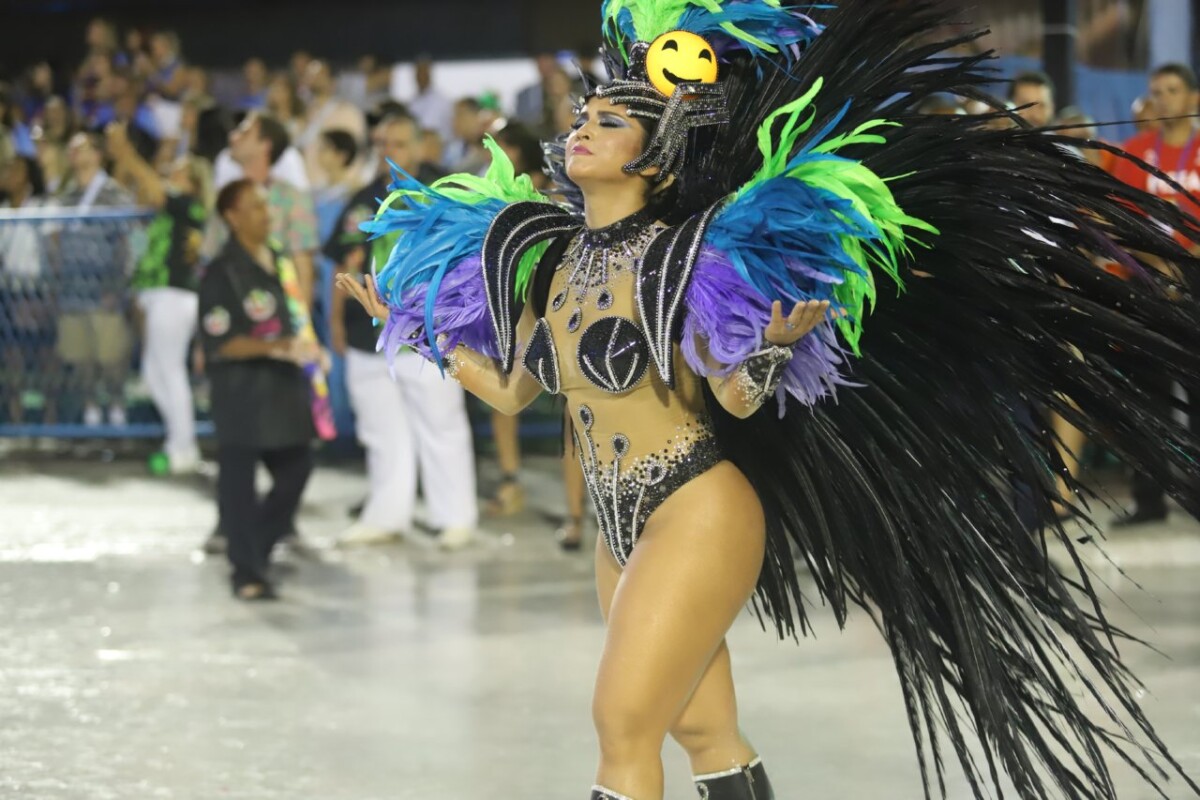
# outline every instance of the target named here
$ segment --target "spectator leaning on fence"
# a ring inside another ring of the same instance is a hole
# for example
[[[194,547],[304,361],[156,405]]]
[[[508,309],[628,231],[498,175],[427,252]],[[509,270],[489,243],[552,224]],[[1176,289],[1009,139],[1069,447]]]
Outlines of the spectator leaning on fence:
[[[72,138],[67,152],[72,172],[70,182],[59,202],[78,214],[80,219],[64,223],[57,236],[56,256],[52,261],[59,300],[57,353],[71,374],[68,388],[77,392],[84,406],[83,423],[93,427],[103,422],[101,405],[107,403],[109,425],[125,426],[124,385],[129,365],[131,338],[126,316],[127,275],[131,264],[126,221],[88,218],[88,213],[101,208],[133,208],[133,199],[103,168],[103,148],[98,134],[81,133]]]
[[[35,392],[45,404],[44,423],[53,424],[54,407],[51,401],[56,392],[53,350],[54,328],[45,273],[44,236],[40,222],[15,219],[0,219],[0,415],[7,414],[8,423],[19,424],[25,421],[26,392]],[[0,211],[35,212],[43,205],[44,186],[40,168],[35,160],[27,157],[15,157],[0,169]]]
[[[218,446],[218,502],[221,528],[228,540],[227,552],[232,568],[232,589],[239,600],[267,600],[276,596],[267,572],[273,547],[290,531],[312,468],[311,442],[315,438],[309,399],[309,385],[301,366],[319,358],[315,346],[305,346],[298,336],[298,321],[291,313],[280,275],[290,268],[285,254],[270,244],[270,221],[266,192],[250,180],[238,180],[221,190],[216,210],[231,232],[227,244],[206,270],[200,286],[201,333],[212,390],[212,411]],[[273,487],[265,499],[259,500],[255,487],[256,468],[261,461],[272,475]]]
[[[167,430],[164,448],[172,474],[193,472],[201,461],[194,425],[194,404],[187,367],[187,356],[198,318],[197,267],[207,213],[204,168],[197,160],[185,156],[172,165],[165,180],[138,154],[122,125],[109,126],[107,146],[119,169],[128,174],[137,188],[139,204],[158,210],[148,230],[147,248],[138,262],[132,282],[145,322],[143,335],[142,376]]]

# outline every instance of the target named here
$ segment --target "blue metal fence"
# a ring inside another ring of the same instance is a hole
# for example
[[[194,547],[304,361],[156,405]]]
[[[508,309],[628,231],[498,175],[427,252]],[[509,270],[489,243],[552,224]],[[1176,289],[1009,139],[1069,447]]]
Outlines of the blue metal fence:
[[[146,230],[155,212],[141,209],[94,209],[84,212],[67,208],[0,209],[0,437],[151,439],[163,437],[162,423],[138,371],[141,348],[140,317],[130,283],[134,267],[146,248]],[[556,440],[560,435],[559,411],[547,397],[522,419],[521,438]],[[201,376],[192,376],[199,436],[210,436],[207,385]],[[477,436],[490,436],[487,410],[475,404],[472,409]],[[339,428],[343,443],[353,441],[353,430],[345,423],[347,412]],[[108,412],[119,407],[123,419],[112,419]],[[318,303],[329,303],[329,292],[320,292]]]
[[[33,436],[63,438],[153,438],[163,435],[160,420],[138,376],[137,359],[140,351],[138,317],[128,282],[146,244],[146,227],[154,212],[138,209],[95,209],[87,210],[47,207],[0,210],[0,436]]]

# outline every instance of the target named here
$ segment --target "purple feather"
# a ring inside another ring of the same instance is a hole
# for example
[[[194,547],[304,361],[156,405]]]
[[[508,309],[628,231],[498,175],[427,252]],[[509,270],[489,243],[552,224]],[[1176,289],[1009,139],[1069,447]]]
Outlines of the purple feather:
[[[460,261],[445,275],[439,288],[434,311],[435,336],[446,336],[441,349],[444,354],[461,343],[472,349],[494,358],[499,357],[489,315],[479,256],[471,256]],[[379,341],[378,350],[387,354],[390,361],[401,348],[410,347],[428,360],[434,360],[425,332],[424,305],[427,286],[418,286],[405,293],[403,306],[393,306]]]
[[[684,321],[681,348],[686,362],[698,375],[726,377],[751,354],[764,348],[763,334],[770,322],[772,303],[741,277],[723,254],[707,247],[697,260],[686,296],[687,312]],[[838,344],[833,324],[828,320],[795,345],[793,358],[786,371],[778,396],[781,417],[785,407],[785,392],[807,406],[834,395],[838,386],[853,386],[838,371],[846,362],[845,353]],[[709,360],[719,364],[714,368],[708,364],[701,352],[701,345],[706,347]]]

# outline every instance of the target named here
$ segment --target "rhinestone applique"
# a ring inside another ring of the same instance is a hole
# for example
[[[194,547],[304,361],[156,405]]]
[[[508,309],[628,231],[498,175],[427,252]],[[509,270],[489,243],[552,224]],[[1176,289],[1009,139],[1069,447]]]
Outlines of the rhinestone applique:
[[[557,352],[551,331],[546,319],[538,319],[523,358],[523,364],[527,372],[536,379],[549,394],[556,395],[561,391],[561,379]]]
[[[577,302],[583,304],[594,289],[606,287],[610,280],[613,272],[624,264],[632,266],[641,255],[657,231],[652,215],[644,210],[611,225],[597,229],[583,229],[576,237],[568,251],[563,263],[569,267],[567,283]]]
[[[647,521],[658,507],[683,486],[719,463],[723,457],[713,432],[706,422],[686,425],[661,451],[635,459],[627,468],[622,465],[632,448],[628,437],[619,433],[613,435],[610,442],[613,454],[613,463],[605,464],[600,461],[593,433],[595,418],[593,410],[587,405],[580,405],[578,412],[582,426],[582,439],[577,429],[575,439],[587,486],[597,513],[601,536],[620,566],[626,565]]]
[[[515,291],[516,274],[521,257],[537,243],[577,229],[577,221],[565,211],[546,203],[522,202],[510,205],[500,211],[490,225],[480,254],[482,274],[486,291],[489,313],[502,367],[505,373],[511,372],[515,351],[514,328],[524,303],[517,299]]]
[[[735,377],[736,385],[744,401],[753,406],[762,405],[775,394],[784,377],[786,364],[790,363],[793,356],[793,349],[785,347],[769,347],[766,349],[750,354],[738,368]]]
[[[628,391],[638,384],[645,374],[650,363],[650,349],[645,335],[640,326],[630,320],[620,317],[604,317],[590,325],[579,338],[577,353],[577,362],[584,377],[596,387],[608,393],[619,394]]]

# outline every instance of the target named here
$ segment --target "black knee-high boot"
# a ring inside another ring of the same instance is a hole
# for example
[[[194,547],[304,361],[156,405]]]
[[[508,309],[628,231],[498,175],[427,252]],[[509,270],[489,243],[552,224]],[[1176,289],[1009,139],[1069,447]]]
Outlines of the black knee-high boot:
[[[702,800],[774,800],[773,790],[760,758],[757,758],[747,766],[712,774],[694,777],[696,786]]]
[[[634,800],[626,796],[600,786],[594,786],[589,800]]]

